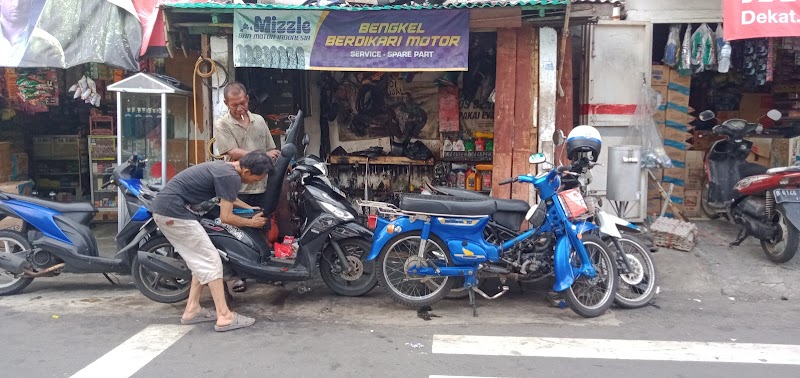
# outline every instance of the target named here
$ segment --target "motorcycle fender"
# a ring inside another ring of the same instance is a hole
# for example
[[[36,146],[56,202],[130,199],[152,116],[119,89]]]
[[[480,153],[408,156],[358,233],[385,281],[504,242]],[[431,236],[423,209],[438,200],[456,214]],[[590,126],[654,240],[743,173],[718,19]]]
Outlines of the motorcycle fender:
[[[778,204],[778,208],[784,216],[796,229],[800,229],[800,203],[796,202],[786,202]]]
[[[596,216],[600,224],[600,230],[601,234],[609,236],[620,239],[621,235],[617,227],[618,224],[626,225],[629,223],[619,218],[609,214],[602,211],[599,211]]]
[[[555,281],[553,289],[556,292],[561,292],[571,287],[574,282],[573,270],[569,262],[570,257],[571,247],[569,239],[567,236],[562,236],[557,240],[554,255],[554,269]]]
[[[425,223],[421,221],[417,221],[412,223],[408,217],[400,217],[388,223],[388,224],[374,234],[372,247],[370,253],[367,258],[367,261],[371,261],[377,258],[384,246],[390,239],[399,234],[412,231],[420,231]]]

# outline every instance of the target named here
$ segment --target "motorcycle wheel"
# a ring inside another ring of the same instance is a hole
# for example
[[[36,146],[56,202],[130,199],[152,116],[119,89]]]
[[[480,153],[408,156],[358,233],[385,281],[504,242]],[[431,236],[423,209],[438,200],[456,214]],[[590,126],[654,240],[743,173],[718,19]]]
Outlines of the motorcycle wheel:
[[[714,208],[709,205],[710,187],[709,183],[705,183],[702,190],[701,195],[701,209],[705,216],[711,219],[716,219],[720,217],[720,213],[717,212]]]
[[[371,248],[371,243],[361,238],[351,238],[337,242],[353,268],[352,273],[344,272],[336,252],[331,245],[327,246],[324,251],[319,263],[320,274],[322,279],[329,288],[339,295],[355,297],[363,295],[369,292],[378,284],[378,274],[375,261],[365,261]]]
[[[594,235],[584,235],[581,240],[597,273],[593,279],[583,276],[577,277],[571,287],[565,291],[564,299],[572,310],[579,315],[588,318],[596,317],[604,314],[614,302],[615,294],[617,290],[619,277],[617,272],[616,263],[610,250],[602,239]],[[572,252],[569,265],[576,267],[580,265],[576,252]]]
[[[388,241],[378,256],[381,285],[387,293],[394,301],[409,307],[419,307],[428,306],[437,302],[446,296],[451,290],[456,279],[452,277],[416,277],[410,276],[406,273],[408,269],[414,266],[421,267],[429,266],[429,261],[434,260],[437,267],[452,265],[452,260],[445,244],[441,239],[431,234],[428,240],[424,254],[424,260],[420,261],[417,256],[420,240],[420,231],[413,231],[397,235]]]
[[[29,251],[32,247],[26,238],[22,234],[12,231],[4,230],[0,232],[0,253],[20,253],[24,251]],[[11,295],[21,292],[24,289],[33,281],[34,277],[25,277],[21,275],[16,275],[9,272],[0,271],[0,296]]]
[[[645,307],[655,295],[657,279],[655,266],[650,253],[644,243],[632,236],[623,234],[619,241],[620,246],[625,250],[621,253],[627,257],[633,271],[628,273],[619,272],[620,279],[614,301],[619,307],[629,309]],[[614,244],[608,244],[611,249]]]
[[[132,269],[131,274],[135,285],[144,296],[156,302],[169,304],[183,301],[188,298],[191,281],[175,278],[163,277],[161,273],[154,272],[139,263],[138,258],[134,258],[132,264]],[[147,241],[139,250],[150,253],[155,253],[164,256],[175,258],[180,258],[180,257],[165,236],[158,236]]]
[[[790,261],[795,255],[800,245],[800,233],[791,222],[788,222],[780,210],[775,213],[775,224],[780,228],[781,233],[771,240],[762,240],[761,245],[764,252],[768,259],[776,263],[784,263]]]

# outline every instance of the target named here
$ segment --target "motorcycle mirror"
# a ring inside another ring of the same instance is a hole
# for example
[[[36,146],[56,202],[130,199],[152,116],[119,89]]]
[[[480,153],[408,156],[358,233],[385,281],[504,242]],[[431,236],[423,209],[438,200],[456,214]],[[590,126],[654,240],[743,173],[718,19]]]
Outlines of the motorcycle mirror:
[[[782,118],[782,114],[779,110],[775,109],[771,109],[767,114],[767,117],[770,119],[774,121],[778,121]]]
[[[707,121],[714,119],[716,117],[714,112],[709,110],[708,110],[701,112],[699,115],[699,119],[704,122]]]
[[[310,138],[309,138],[308,134],[305,134],[303,138],[302,143],[304,147],[308,146],[310,142]]]
[[[295,157],[297,153],[297,147],[292,143],[288,143],[281,147],[281,156],[287,158],[291,159]]]
[[[538,153],[530,155],[529,159],[529,163],[532,164],[541,164],[545,162],[546,162],[546,156],[542,153]]]
[[[756,134],[760,134],[762,133],[764,128],[763,127],[762,125],[758,125],[755,130]]]
[[[556,130],[553,137],[553,141],[555,146],[559,146],[563,145],[566,138],[563,131],[561,130]]]

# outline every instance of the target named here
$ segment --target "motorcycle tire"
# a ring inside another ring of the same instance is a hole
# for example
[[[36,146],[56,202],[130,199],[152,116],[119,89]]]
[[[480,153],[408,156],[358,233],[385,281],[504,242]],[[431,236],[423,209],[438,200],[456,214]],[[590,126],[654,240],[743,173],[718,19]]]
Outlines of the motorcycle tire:
[[[800,247],[800,232],[791,222],[786,219],[780,210],[776,212],[777,221],[777,225],[784,231],[781,240],[774,242],[763,240],[761,242],[762,249],[769,260],[775,263],[784,263],[790,261],[795,255]],[[783,240],[785,238],[785,247],[781,250],[776,250],[776,244]]]
[[[404,241],[409,240],[420,239],[420,231],[412,231],[396,235],[385,244],[378,257],[378,275],[380,279],[380,284],[388,295],[396,302],[408,307],[418,308],[431,305],[443,299],[451,290],[456,280],[452,277],[432,277],[429,279],[444,279],[440,286],[433,293],[420,297],[414,297],[398,292],[398,290],[390,280],[387,270],[386,261],[394,247]],[[452,259],[445,243],[437,236],[431,234],[427,242],[429,246],[434,245],[441,251],[442,257],[446,262],[446,266],[452,265]],[[413,256],[409,256],[400,268],[403,273],[407,262]]]
[[[151,283],[145,281],[144,275],[150,272],[147,268],[141,265],[138,258],[135,257],[132,262],[131,274],[134,283],[138,290],[146,297],[154,301],[161,303],[169,304],[181,302],[188,298],[191,282],[187,282],[178,290],[174,290],[170,293],[166,294],[158,292],[156,288],[152,287]],[[158,236],[147,241],[139,250],[146,252],[153,252],[160,248],[171,246],[171,245],[165,236]]]
[[[347,257],[352,257],[349,253],[350,247],[359,248],[362,252],[360,256],[352,256],[357,258],[360,266],[357,270],[360,276],[349,279],[345,277],[343,273],[334,273],[334,270],[341,271],[340,267],[336,266],[339,259],[332,245],[328,245],[323,252],[323,255],[319,262],[320,275],[322,279],[328,287],[336,293],[343,296],[356,297],[366,294],[372,290],[378,283],[378,272],[375,261],[365,261],[371,248],[371,242],[360,238],[350,238],[338,242],[340,247]]]
[[[646,245],[638,239],[630,235],[623,234],[618,241],[625,251],[616,251],[616,253],[623,253],[627,255],[634,271],[626,274],[619,270],[620,280],[615,295],[615,302],[620,308],[631,309],[640,308],[648,305],[655,295],[657,288],[657,278],[656,269],[651,255]],[[615,249],[614,244],[609,242],[609,247]]]
[[[602,266],[598,266],[598,261],[592,261],[597,274],[593,280],[586,277],[577,277],[571,287],[564,291],[564,298],[569,307],[577,314],[586,318],[593,318],[602,315],[610,308],[614,301],[618,285],[619,277],[616,265],[616,261],[611,251],[606,244],[600,237],[593,235],[583,235],[581,240],[585,247],[592,247],[593,250],[597,250],[600,255],[596,257],[602,258]],[[577,285],[584,285],[584,283],[595,287],[599,283],[603,283],[607,284],[606,291],[598,304],[591,305],[584,304],[575,291]],[[570,265],[575,266],[576,263],[574,254],[572,254]],[[586,282],[591,281],[599,279],[598,283]],[[587,251],[593,259],[591,252]]]
[[[31,250],[32,246],[24,235],[14,231],[2,230],[0,233],[0,245],[7,246],[3,248],[11,248],[11,243],[15,244],[22,250]],[[34,277],[26,277],[19,275],[13,278],[12,281],[5,284],[0,283],[0,296],[12,295],[20,292],[28,286],[33,281]],[[9,252],[4,249],[3,252]],[[3,241],[9,242],[4,244]]]

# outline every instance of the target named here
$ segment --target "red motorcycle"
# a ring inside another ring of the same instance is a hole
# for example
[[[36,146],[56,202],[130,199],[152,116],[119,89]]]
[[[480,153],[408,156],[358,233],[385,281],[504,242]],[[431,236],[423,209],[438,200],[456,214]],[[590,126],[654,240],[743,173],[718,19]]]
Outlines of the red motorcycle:
[[[730,119],[713,128],[714,134],[728,137],[714,143],[706,158],[705,167],[707,179],[701,202],[703,210],[712,219],[724,216],[741,227],[738,237],[731,245],[738,246],[749,236],[753,236],[761,241],[761,245],[767,257],[773,262],[783,263],[792,259],[800,247],[800,166],[792,166],[769,169],[760,165],[747,162],[753,143],[743,138],[750,133],[762,133],[763,125],[740,119]],[[699,117],[703,122],[716,118],[712,111],[703,111]],[[766,116],[776,121],[781,118],[781,112],[772,109]]]

